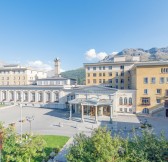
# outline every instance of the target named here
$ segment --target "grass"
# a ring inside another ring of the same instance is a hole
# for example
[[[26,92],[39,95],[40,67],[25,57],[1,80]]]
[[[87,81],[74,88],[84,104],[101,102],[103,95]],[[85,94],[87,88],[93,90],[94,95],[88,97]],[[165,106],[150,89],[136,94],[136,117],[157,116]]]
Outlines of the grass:
[[[69,137],[64,136],[48,135],[42,135],[43,139],[46,141],[47,145],[45,149],[44,150],[46,154],[46,156],[50,156],[49,155],[52,151],[54,148],[59,148],[57,147],[62,148],[64,146],[69,139]],[[38,158],[30,161],[34,162],[41,161],[43,160],[40,158]]]
[[[61,136],[49,135],[46,135],[42,136],[44,140],[45,140],[47,144],[47,148],[45,148],[45,151],[47,155],[51,153],[53,149],[58,147],[61,148],[64,146],[69,139],[69,137]]]

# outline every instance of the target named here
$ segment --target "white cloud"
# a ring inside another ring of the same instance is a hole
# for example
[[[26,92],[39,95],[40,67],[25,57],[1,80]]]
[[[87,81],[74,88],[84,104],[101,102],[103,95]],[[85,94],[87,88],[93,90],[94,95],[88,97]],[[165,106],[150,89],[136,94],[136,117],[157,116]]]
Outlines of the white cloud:
[[[39,60],[35,60],[37,61],[29,61],[27,64],[27,66],[29,66],[33,68],[34,69],[38,70],[42,70],[49,71],[53,69],[51,65],[45,63]]]
[[[97,58],[100,60],[104,59],[108,54],[104,52],[101,52],[97,54]]]
[[[85,53],[85,56],[88,61],[89,60],[101,60],[105,58],[107,56],[110,54],[105,53],[107,52],[102,52],[96,53],[96,50],[95,49],[91,49],[89,50]],[[114,55],[115,55],[119,52],[113,52],[109,55]]]
[[[91,50],[87,51],[85,55],[86,55],[86,59],[89,60],[91,60],[97,57],[95,49],[89,49]]]

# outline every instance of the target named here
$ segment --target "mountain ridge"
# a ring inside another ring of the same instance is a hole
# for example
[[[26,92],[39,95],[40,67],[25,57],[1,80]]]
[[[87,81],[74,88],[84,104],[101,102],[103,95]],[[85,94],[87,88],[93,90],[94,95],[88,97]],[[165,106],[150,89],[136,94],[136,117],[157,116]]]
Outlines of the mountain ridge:
[[[166,47],[160,48],[154,47],[147,50],[145,50],[141,48],[128,48],[124,49],[115,55],[109,55],[107,56],[102,60],[99,62],[113,61],[113,58],[117,56],[125,56],[127,61],[130,61],[131,59],[131,57],[136,56],[140,56],[142,62],[143,61],[161,61],[159,60],[167,61],[168,59],[168,46]]]

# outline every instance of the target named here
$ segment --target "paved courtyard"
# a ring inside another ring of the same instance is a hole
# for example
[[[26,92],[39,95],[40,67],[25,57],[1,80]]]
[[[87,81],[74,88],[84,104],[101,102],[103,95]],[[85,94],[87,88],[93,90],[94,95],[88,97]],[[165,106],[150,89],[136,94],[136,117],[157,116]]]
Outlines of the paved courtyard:
[[[165,118],[161,116],[147,117],[138,117],[134,115],[130,115],[118,114],[120,115],[114,117],[113,120],[113,124],[109,124],[109,117],[98,117],[99,121],[97,125],[94,122],[94,117],[85,116],[85,122],[83,123],[80,122],[80,117],[74,116],[72,120],[69,120],[69,112],[61,110],[49,109],[41,108],[27,107],[23,107],[22,109],[23,119],[26,119],[27,115],[29,117],[33,116],[35,118],[32,122],[32,132],[34,133],[41,134],[62,135],[71,137],[77,133],[82,132],[83,132],[89,135],[92,131],[94,127],[95,128],[99,126],[99,125],[106,126],[114,132],[120,132],[120,130],[124,130],[125,134],[129,133],[132,128],[138,128],[140,125],[140,121],[144,122],[145,121],[147,120],[152,125],[155,132],[157,134],[163,130],[165,132],[167,139],[168,137],[168,118]],[[20,107],[16,106],[8,108],[1,108],[0,111],[0,121],[4,122],[6,126],[7,125],[15,122],[17,131],[19,134],[21,129],[20,126],[20,117],[21,111]],[[30,130],[30,125],[28,121],[24,121],[26,122],[23,122],[22,127],[23,132],[29,132]]]

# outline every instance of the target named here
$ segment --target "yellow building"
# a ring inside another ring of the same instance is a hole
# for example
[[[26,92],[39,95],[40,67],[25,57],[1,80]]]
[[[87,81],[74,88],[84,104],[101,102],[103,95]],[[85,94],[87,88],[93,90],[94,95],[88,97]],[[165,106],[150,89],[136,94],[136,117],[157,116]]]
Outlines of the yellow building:
[[[115,88],[120,89],[124,89],[129,91],[129,89],[137,91],[136,92],[135,100],[136,104],[136,113],[151,113],[159,109],[163,109],[164,107],[168,107],[168,62],[166,61],[141,62],[137,57],[131,61],[127,61],[123,56],[115,58],[110,62],[87,63],[84,64],[86,73],[86,85],[101,85]]]
[[[154,110],[158,109],[159,108],[167,107],[168,103],[168,62],[164,62],[160,61],[161,62],[155,62],[137,63],[135,64],[131,71],[131,89],[135,89],[136,91],[136,112],[139,113],[150,113]]]
[[[33,69],[25,67],[22,67],[18,65],[4,65],[4,66],[0,68],[0,86],[7,85],[29,85],[34,83],[36,79],[39,79],[47,77],[47,73],[42,71],[33,70]]]
[[[133,64],[133,62],[126,62],[124,57],[118,57],[120,58],[116,59],[112,62],[106,62],[90,63],[86,63],[84,64],[86,73],[86,85],[98,85],[102,84],[102,85],[111,87],[119,89],[130,89],[130,69],[132,68]]]

